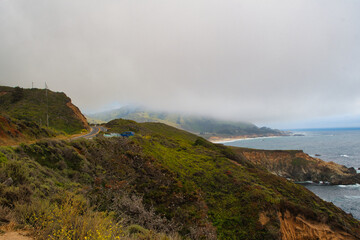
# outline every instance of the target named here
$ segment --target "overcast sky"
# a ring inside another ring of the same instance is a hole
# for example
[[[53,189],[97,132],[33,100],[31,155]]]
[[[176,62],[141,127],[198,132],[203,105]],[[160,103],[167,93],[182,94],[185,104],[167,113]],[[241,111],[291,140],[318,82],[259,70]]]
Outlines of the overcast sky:
[[[36,87],[43,87],[45,80],[52,91],[65,91],[84,112],[92,113],[127,103],[135,103],[158,109],[202,114],[229,119],[251,121],[259,124],[284,128],[310,126],[315,123],[326,126],[329,119],[340,119],[360,127],[360,0],[286,0],[282,1],[264,0],[145,0],[22,0],[0,0],[0,85],[30,87],[33,81]]]

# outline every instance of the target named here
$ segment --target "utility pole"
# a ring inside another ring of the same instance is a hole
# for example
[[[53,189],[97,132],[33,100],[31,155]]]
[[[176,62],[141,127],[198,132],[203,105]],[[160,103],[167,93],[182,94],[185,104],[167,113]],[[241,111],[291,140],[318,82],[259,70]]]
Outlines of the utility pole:
[[[33,81],[32,84],[32,88],[33,90],[34,83]]]
[[[49,117],[48,113],[49,109],[48,102],[48,87],[45,81],[46,98],[47,106],[47,114],[46,119],[47,123],[47,127],[49,127]]]

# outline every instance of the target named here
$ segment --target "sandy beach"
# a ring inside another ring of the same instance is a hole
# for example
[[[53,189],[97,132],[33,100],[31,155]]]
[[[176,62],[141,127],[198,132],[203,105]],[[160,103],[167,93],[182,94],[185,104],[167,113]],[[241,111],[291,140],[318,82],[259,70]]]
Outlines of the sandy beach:
[[[266,136],[260,135],[243,135],[243,136],[225,137],[210,137],[208,140],[213,143],[226,143],[233,142],[241,140],[251,139],[258,138],[270,138],[286,136],[288,135],[270,135]]]

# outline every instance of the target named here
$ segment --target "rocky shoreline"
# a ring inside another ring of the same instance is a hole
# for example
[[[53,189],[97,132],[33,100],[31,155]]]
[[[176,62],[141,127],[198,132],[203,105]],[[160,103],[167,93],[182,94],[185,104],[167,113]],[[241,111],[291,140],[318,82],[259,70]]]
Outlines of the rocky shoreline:
[[[315,183],[326,183],[334,185],[343,185],[360,184],[360,175],[353,167],[349,168],[345,166],[332,162],[327,162],[320,159],[312,157],[300,150],[262,150],[243,148],[233,147],[234,150],[244,158],[252,163],[265,169],[274,174],[295,182],[302,182],[311,181]]]

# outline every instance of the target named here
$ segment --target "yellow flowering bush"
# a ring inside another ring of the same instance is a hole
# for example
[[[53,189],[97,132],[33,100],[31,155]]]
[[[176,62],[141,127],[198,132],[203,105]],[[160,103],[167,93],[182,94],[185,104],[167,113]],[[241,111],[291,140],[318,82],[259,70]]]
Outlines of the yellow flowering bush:
[[[123,228],[120,224],[114,222],[111,213],[101,212],[96,212],[89,208],[87,203],[81,196],[77,195],[67,194],[63,200],[59,203],[50,203],[46,201],[42,201],[32,206],[23,207],[19,206],[18,209],[24,214],[23,218],[34,227],[37,239],[65,239],[69,240],[74,239],[99,240],[121,239],[124,235]]]

